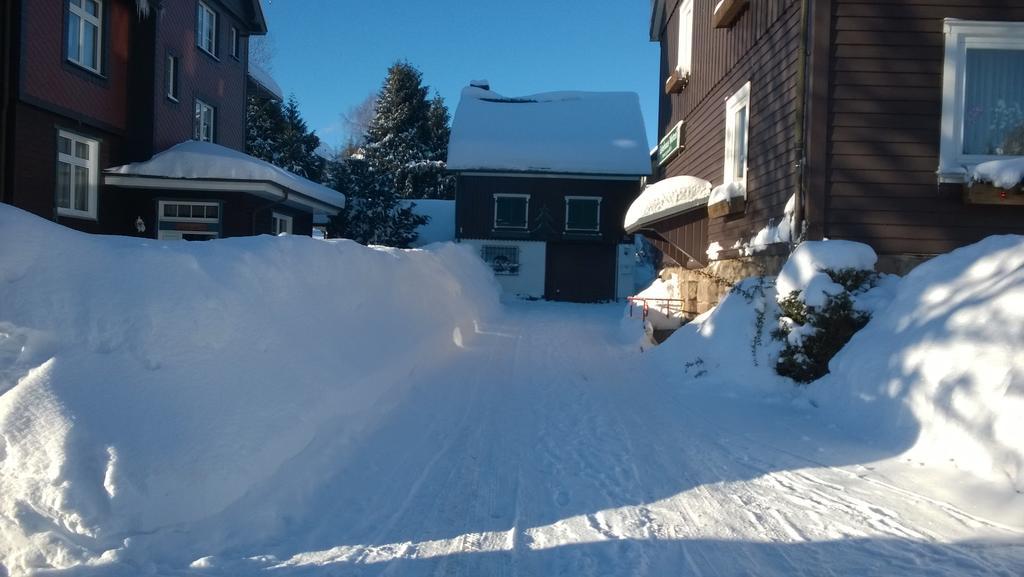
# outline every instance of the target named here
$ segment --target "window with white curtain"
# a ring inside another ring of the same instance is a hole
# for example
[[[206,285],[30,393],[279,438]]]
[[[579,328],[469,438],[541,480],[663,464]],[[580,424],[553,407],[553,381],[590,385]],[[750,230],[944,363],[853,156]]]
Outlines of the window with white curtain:
[[[988,22],[947,19],[945,23],[946,39],[943,84],[943,109],[939,172],[940,180],[951,182],[962,181],[966,172],[976,164],[990,160],[1024,155],[1024,22]]]

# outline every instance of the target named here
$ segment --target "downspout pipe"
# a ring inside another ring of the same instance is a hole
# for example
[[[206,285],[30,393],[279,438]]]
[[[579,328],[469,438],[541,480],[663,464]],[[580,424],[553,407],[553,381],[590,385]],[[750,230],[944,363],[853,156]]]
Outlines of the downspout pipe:
[[[810,0],[801,0],[801,32],[796,74],[796,80],[798,89],[795,102],[796,140],[797,160],[796,158],[797,177],[794,195],[794,224],[790,241],[792,250],[803,239],[805,227],[805,218],[804,201],[807,192],[806,163],[807,100],[809,91],[808,72],[809,60],[808,56],[810,29],[810,15],[811,5]]]

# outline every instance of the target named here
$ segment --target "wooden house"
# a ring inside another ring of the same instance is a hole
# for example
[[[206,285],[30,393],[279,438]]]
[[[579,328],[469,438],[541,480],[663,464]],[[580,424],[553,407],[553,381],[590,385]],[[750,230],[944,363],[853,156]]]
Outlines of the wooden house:
[[[680,203],[680,209],[638,219],[626,230],[642,233],[662,248],[683,280],[681,295],[699,312],[715,304],[726,282],[755,273],[775,273],[793,244],[801,239],[847,239],[870,244],[880,256],[879,268],[902,273],[925,258],[1001,233],[1024,233],[1024,197],[1016,190],[1001,190],[971,177],[980,162],[1024,156],[1024,3],[1005,0],[892,1],[825,0],[653,0],[650,35],[661,46],[659,128],[661,135],[652,182],[682,176],[707,180],[709,202]]]
[[[313,212],[338,212],[345,198],[320,186],[317,199],[308,196],[312,184],[298,177],[259,182],[246,173],[230,173],[231,178],[195,178],[187,172],[140,179],[110,168],[142,162],[192,140],[245,155],[248,37],[267,32],[260,0],[195,0],[190,2],[149,0],[11,0],[3,3],[0,39],[3,70],[0,121],[0,200],[85,232],[153,237],[198,239],[279,232],[310,233]]]
[[[505,292],[526,297],[586,302],[609,300],[628,295],[632,290],[633,249],[622,225],[626,209],[640,191],[641,178],[650,172],[649,152],[637,94],[629,93],[556,92],[509,99],[491,91],[484,81],[464,89],[453,120],[447,166],[457,176],[455,230],[456,240],[473,246],[492,267]]]

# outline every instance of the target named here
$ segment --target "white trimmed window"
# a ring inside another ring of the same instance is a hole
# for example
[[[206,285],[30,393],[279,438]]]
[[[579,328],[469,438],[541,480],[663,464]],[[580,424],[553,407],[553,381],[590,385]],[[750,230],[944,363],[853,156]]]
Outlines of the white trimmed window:
[[[569,232],[598,232],[600,228],[600,217],[601,197],[575,196],[566,196],[565,201],[565,230]]]
[[[219,237],[220,223],[220,204],[215,202],[187,201],[171,201],[158,201],[158,230],[157,239],[162,240],[211,240]]]
[[[494,194],[494,229],[505,229],[526,230],[528,226],[528,215],[529,195],[519,194]]]
[[[745,190],[747,175],[750,107],[750,85],[748,81],[743,87],[727,99],[726,106],[726,132],[724,178],[725,183],[739,183]]]
[[[235,27],[231,27],[231,34],[230,38],[231,44],[231,56],[236,59],[239,59],[240,49],[240,39],[238,29]]]
[[[216,57],[217,51],[217,13],[206,4],[200,1],[197,5],[196,40],[197,46],[212,56]]]
[[[168,55],[165,63],[166,71],[166,93],[167,97],[176,102],[178,101],[179,89],[178,90],[179,74],[179,61],[178,57],[172,55]]]
[[[293,218],[290,216],[278,213],[272,213],[272,234],[276,235],[285,234],[292,234],[293,230]]]
[[[194,139],[200,141],[214,142],[216,108],[199,99],[195,100],[195,112]]]
[[[945,51],[939,179],[944,182],[963,182],[965,173],[975,165],[987,161],[1024,155],[1024,22],[992,22],[945,19]]]
[[[101,73],[101,53],[103,5],[102,0],[68,0],[67,43],[67,57],[69,61],[97,73]]]
[[[678,12],[679,16],[679,31],[677,63],[676,67],[681,77],[685,77],[690,73],[692,68],[693,26],[694,19],[693,0],[682,0],[679,6]]]
[[[81,218],[95,219],[98,187],[99,141],[61,130],[58,134],[57,177],[56,202],[59,215]]]

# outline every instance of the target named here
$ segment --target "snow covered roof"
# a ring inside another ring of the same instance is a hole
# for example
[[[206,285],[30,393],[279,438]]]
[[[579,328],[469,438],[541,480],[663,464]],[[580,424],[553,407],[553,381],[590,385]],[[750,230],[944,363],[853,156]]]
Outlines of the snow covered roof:
[[[280,100],[284,100],[283,91],[279,85],[270,74],[270,73],[258,65],[250,61],[249,66],[248,75],[258,86],[264,89],[275,97]]]
[[[447,168],[454,170],[473,170],[617,175],[648,175],[652,169],[638,95],[628,92],[553,92],[509,99],[492,91],[471,86],[463,89],[451,130]]]
[[[676,176],[648,185],[627,211],[624,223],[625,230],[631,233],[650,223],[705,205],[712,189],[711,182],[691,176]]]
[[[108,184],[128,187],[181,188],[184,181],[197,185],[189,188],[204,188],[214,190],[241,190],[274,198],[287,196],[287,201],[314,209],[335,213],[345,206],[345,197],[341,193],[236,150],[212,143],[188,140],[153,156],[150,160],[111,168],[105,171],[105,179]],[[161,179],[171,182],[162,183]]]

